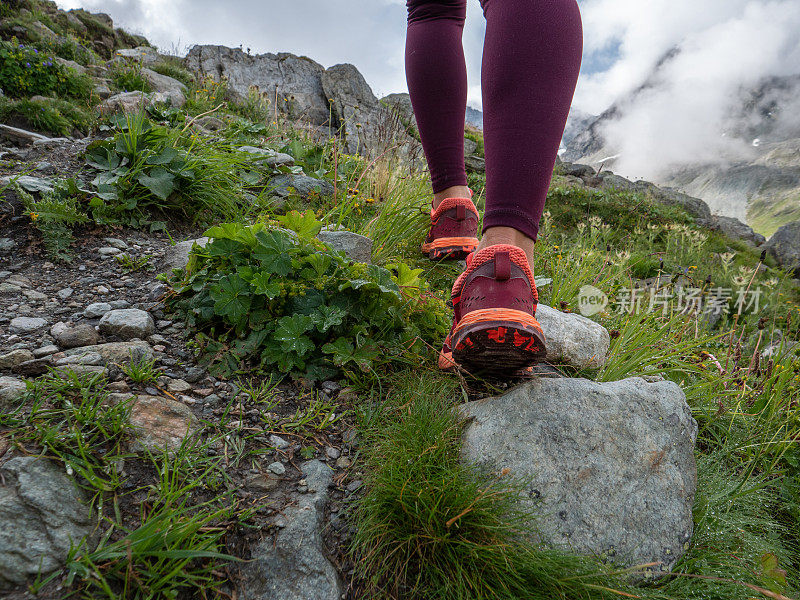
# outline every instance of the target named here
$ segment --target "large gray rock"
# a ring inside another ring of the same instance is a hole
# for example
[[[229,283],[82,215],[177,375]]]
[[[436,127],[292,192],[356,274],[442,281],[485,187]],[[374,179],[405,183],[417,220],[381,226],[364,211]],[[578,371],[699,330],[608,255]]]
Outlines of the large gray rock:
[[[160,57],[156,49],[148,46],[140,46],[136,48],[126,48],[117,50],[116,55],[125,59],[136,61],[144,66],[152,66],[159,62]]]
[[[699,221],[699,224],[712,224],[712,219],[711,211],[708,204],[701,199],[693,197],[671,188],[660,188],[649,182],[640,181],[635,183],[635,189],[643,192],[657,202],[665,205],[678,206]]]
[[[69,349],[55,356],[57,361],[61,354],[65,356],[76,356],[98,354],[102,357],[104,365],[129,363],[132,360],[138,362],[147,361],[151,361],[154,356],[153,350],[147,342],[141,341],[134,341],[112,342]]]
[[[204,248],[209,242],[209,237],[201,237],[195,239],[185,240],[167,248],[162,263],[162,269],[167,272],[173,268],[184,268],[187,266],[191,249],[195,243]]]
[[[319,232],[317,237],[322,241],[329,245],[333,250],[344,253],[348,259],[355,262],[370,263],[373,245],[373,241],[368,237],[348,231],[333,231],[324,229]]]
[[[155,331],[155,324],[152,317],[148,312],[138,309],[128,308],[130,309],[115,309],[105,313],[99,322],[99,329],[105,335],[109,335],[116,336],[125,340],[129,340],[135,338],[145,339]]]
[[[377,127],[379,119],[380,105],[363,76],[353,64],[337,64],[323,72],[321,78],[323,89],[331,104],[332,110],[338,121],[339,126],[345,134],[347,152],[354,153],[360,148],[364,149],[374,144],[374,139],[377,135]]]
[[[195,45],[186,56],[186,67],[202,75],[211,75],[217,79],[226,78],[228,91],[237,100],[247,98],[251,85],[266,95],[272,105],[277,101],[277,110],[293,120],[302,119],[318,125],[327,124],[329,119],[329,104],[320,79],[325,67],[308,58],[297,56],[289,53],[250,55],[241,50],[215,45]]]
[[[33,317],[18,316],[10,320],[9,330],[11,333],[26,334],[35,333],[45,328],[48,324],[46,319],[39,317]]]
[[[24,381],[11,376],[0,376],[0,411],[5,411],[12,407],[25,393],[27,389]]]
[[[77,545],[93,531],[89,507],[85,504],[86,498],[58,463],[33,457],[17,457],[10,460],[0,467],[0,589],[22,584],[39,573],[48,574],[64,565],[71,545]]]
[[[315,459],[303,464],[303,475],[308,487],[308,493],[300,496],[298,503],[290,506],[282,512],[287,524],[273,540],[267,539],[254,549],[252,561],[242,568],[243,584],[239,591],[242,600],[339,600],[342,593],[341,584],[334,568],[323,554],[321,532],[324,506],[328,498],[328,489],[332,481],[333,471],[325,464]]]
[[[768,253],[773,256],[780,266],[792,272],[800,274],[800,221],[795,221],[779,228],[773,235],[764,245]]]
[[[492,475],[509,468],[511,476],[526,480],[523,506],[538,513],[536,542],[605,558],[623,566],[659,562],[660,566],[649,569],[652,575],[669,571],[689,546],[693,529],[692,508],[696,487],[696,466],[693,452],[698,428],[679,386],[667,381],[648,383],[639,377],[606,384],[568,378],[560,379],[536,379],[496,398],[461,405],[462,412],[470,421],[463,434],[463,459],[473,462]]]
[[[536,317],[541,325],[546,338],[547,360],[552,363],[564,363],[579,368],[600,368],[605,364],[610,346],[610,335],[607,329],[601,325],[583,316],[572,313],[565,313],[542,304],[537,305]]]
[[[290,173],[277,176],[272,178],[269,183],[270,187],[273,187],[272,193],[281,198],[286,198],[292,195],[297,195],[304,199],[307,199],[315,195],[324,196],[332,195],[334,190],[332,183],[326,179],[317,179],[304,174],[292,174]]]
[[[186,87],[182,82],[168,76],[160,74],[147,68],[142,68],[141,73],[143,77],[149,84],[154,91],[165,95],[169,100],[171,106],[180,108],[185,105],[186,101],[185,95]]]
[[[35,356],[30,350],[22,348],[18,348],[0,355],[0,369],[11,369],[20,364],[27,361],[33,360]]]
[[[266,166],[273,167],[284,165],[289,166],[294,165],[294,158],[289,154],[278,152],[269,148],[263,148],[251,146],[241,146],[237,150],[258,156],[263,158],[258,161],[258,163]]]
[[[410,128],[410,133],[418,132],[417,122],[413,111],[413,107],[408,93],[394,93],[381,98],[380,102],[389,107],[398,114],[405,125]]]
[[[728,237],[735,240],[740,240],[754,247],[760,246],[767,240],[764,236],[755,232],[751,227],[742,222],[737,218],[715,215],[712,219],[713,227]]]

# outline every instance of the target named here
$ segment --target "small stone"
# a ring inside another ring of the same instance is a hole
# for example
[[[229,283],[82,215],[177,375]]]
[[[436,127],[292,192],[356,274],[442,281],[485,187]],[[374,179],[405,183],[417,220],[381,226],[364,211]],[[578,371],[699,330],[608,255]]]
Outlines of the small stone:
[[[96,318],[101,317],[107,313],[112,310],[111,304],[103,302],[99,303],[93,303],[89,305],[84,309],[83,314],[87,318]]]
[[[5,251],[14,249],[16,245],[12,239],[3,237],[5,238],[0,238],[0,251]]]
[[[268,466],[268,470],[273,473],[277,475],[283,475],[286,470],[285,466],[279,461],[275,461]]]
[[[128,392],[130,389],[129,385],[124,381],[116,381],[108,384],[107,388],[115,392]]]
[[[283,450],[289,447],[289,442],[282,438],[273,434],[269,436],[269,445],[279,450]]]
[[[106,237],[102,240],[110,246],[121,250],[125,250],[129,247],[127,243],[123,240],[116,238]]]
[[[191,383],[195,383],[201,379],[205,374],[205,370],[199,367],[190,367],[187,371],[184,377],[186,381]]]
[[[144,448],[154,451],[161,451],[165,448],[171,451],[177,450],[187,436],[193,433],[197,426],[197,419],[188,407],[177,401],[152,395],[138,395],[131,411],[130,422],[136,430],[137,441],[134,445],[134,451]]]
[[[102,365],[104,361],[101,355],[96,352],[85,352],[87,353],[70,355],[55,361],[56,366],[73,365]]]
[[[171,392],[176,393],[180,393],[188,391],[192,389],[189,383],[182,379],[171,379],[167,385],[167,389]]]
[[[110,293],[110,289],[104,285],[100,285],[95,288],[95,291],[99,294],[104,295]]]
[[[127,300],[121,299],[113,300],[110,303],[112,309],[121,309],[130,308],[131,304]]]
[[[53,364],[49,355],[44,357],[30,360],[21,363],[13,367],[12,370],[15,373],[26,376],[31,376],[40,375],[46,373]]]
[[[98,251],[101,256],[111,256],[120,254],[123,251],[118,248],[110,246],[108,247],[102,247],[98,248]]]
[[[245,480],[245,487],[260,491],[269,491],[275,489],[279,483],[278,479],[266,474],[255,474],[248,476]]]
[[[352,464],[349,458],[345,457],[342,456],[337,459],[335,464],[337,468],[344,469],[349,468]]]
[[[347,491],[352,493],[359,489],[362,485],[364,483],[360,480],[355,480],[351,482],[346,486]]]
[[[114,309],[105,313],[100,320],[99,324],[100,332],[106,335],[116,336],[126,340],[134,338],[144,339],[154,332],[155,326],[152,316],[146,311],[130,308],[132,309]]]
[[[20,286],[11,283],[5,282],[0,283],[0,295],[11,295],[15,294],[20,293],[22,289]]]
[[[58,322],[50,328],[50,333],[61,348],[70,348],[97,344],[100,338],[99,335],[93,326],[87,323],[81,323],[74,325],[62,322]]]
[[[33,350],[33,358],[40,358],[54,353],[59,351],[59,349],[56,345],[50,344]]]
[[[14,333],[24,334],[37,332],[46,327],[48,323],[46,319],[39,317],[29,317],[19,316],[12,319],[8,330]]]
[[[565,313],[540,303],[537,307],[536,316],[541,325],[546,339],[547,357],[548,361],[554,363],[565,363],[578,368],[600,368],[605,364],[610,346],[610,335],[605,327],[585,317],[572,313]]]
[[[6,376],[0,376],[0,410],[8,410],[18,400],[24,396],[27,388],[24,381],[14,377]]]
[[[11,369],[20,364],[34,359],[35,355],[30,350],[24,349],[15,349],[0,356],[0,369]]]
[[[23,295],[27,297],[28,299],[36,301],[45,300],[49,297],[47,295],[41,292],[34,290],[23,290]]]
[[[70,287],[65,287],[67,288],[62,288],[61,290],[57,291],[56,295],[61,299],[64,300],[68,298],[73,294],[74,290]]]
[[[330,446],[326,448],[326,453],[327,457],[333,460],[337,459],[340,457],[341,453],[338,449]]]
[[[335,251],[342,252],[351,261],[370,264],[373,242],[370,238],[348,231],[337,231],[321,230],[317,236],[322,241],[327,244]]]

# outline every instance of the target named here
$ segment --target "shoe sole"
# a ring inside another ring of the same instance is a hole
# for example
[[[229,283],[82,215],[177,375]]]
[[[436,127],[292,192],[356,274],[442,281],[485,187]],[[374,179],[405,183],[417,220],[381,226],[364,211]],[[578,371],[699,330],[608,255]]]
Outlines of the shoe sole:
[[[469,237],[448,237],[444,238],[439,238],[429,243],[423,243],[421,247],[421,252],[432,260],[436,260],[446,258],[457,260],[466,258],[467,255],[475,251],[478,245],[478,239]]]
[[[539,323],[533,316],[526,312],[499,308],[472,311],[462,318],[452,335],[452,360],[468,370],[495,375],[506,375],[524,369],[542,361],[546,355],[545,338]]]

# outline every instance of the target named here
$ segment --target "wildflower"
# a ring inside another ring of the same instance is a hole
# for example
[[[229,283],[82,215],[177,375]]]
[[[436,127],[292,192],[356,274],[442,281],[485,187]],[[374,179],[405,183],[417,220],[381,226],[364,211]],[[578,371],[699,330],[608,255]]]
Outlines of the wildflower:
[[[617,252],[616,255],[620,261],[620,263],[622,263],[626,262],[630,259],[631,255],[628,251],[623,250]]]
[[[26,62],[26,68],[30,68],[31,66],[30,62]]]
[[[369,203],[374,203],[375,201],[375,199],[373,198],[368,198],[364,200],[366,201],[364,202]]]
[[[742,276],[735,276],[733,279],[734,284],[739,287],[746,285],[748,279]]]
[[[38,213],[32,212],[31,211],[30,216],[31,220],[34,221],[39,217]]]

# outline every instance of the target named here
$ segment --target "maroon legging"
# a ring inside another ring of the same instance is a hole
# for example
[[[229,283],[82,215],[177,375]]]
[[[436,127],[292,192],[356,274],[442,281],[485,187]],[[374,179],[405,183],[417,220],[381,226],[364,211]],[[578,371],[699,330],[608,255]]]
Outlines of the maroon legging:
[[[483,50],[481,82],[484,117],[484,144],[486,163],[486,209],[482,230],[496,226],[512,227],[536,239],[553,168],[575,89],[581,62],[583,36],[579,9],[575,0],[480,0],[487,23]],[[461,41],[466,12],[466,0],[407,0],[408,22],[405,58],[407,82],[435,193],[452,186],[466,185],[463,148],[467,87],[466,65]]]

